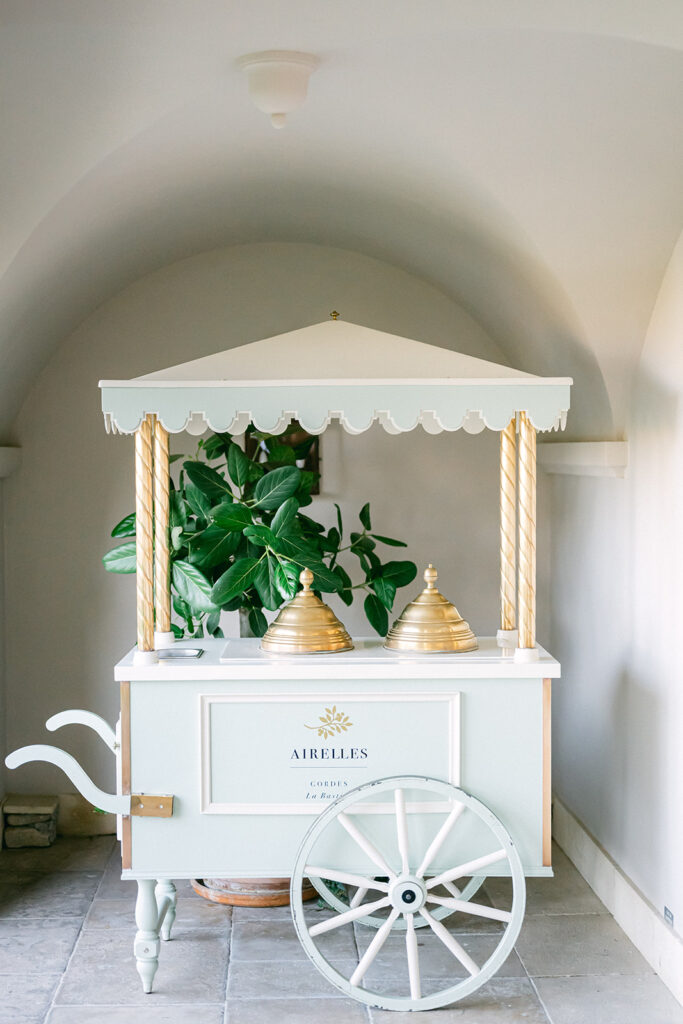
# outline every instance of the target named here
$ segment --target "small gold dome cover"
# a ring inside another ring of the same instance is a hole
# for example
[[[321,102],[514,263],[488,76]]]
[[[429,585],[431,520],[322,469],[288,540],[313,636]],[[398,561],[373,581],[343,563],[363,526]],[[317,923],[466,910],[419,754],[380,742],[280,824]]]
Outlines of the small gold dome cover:
[[[478,648],[478,642],[468,624],[460,615],[456,607],[443,596],[436,586],[437,570],[430,564],[424,573],[426,587],[420,595],[406,607],[390,629],[384,646],[391,651],[430,653],[468,652]]]
[[[299,576],[303,588],[279,613],[264,635],[261,644],[261,649],[265,652],[275,654],[296,654],[337,653],[350,650],[354,647],[349,634],[333,612],[311,589],[315,575],[306,567]]]

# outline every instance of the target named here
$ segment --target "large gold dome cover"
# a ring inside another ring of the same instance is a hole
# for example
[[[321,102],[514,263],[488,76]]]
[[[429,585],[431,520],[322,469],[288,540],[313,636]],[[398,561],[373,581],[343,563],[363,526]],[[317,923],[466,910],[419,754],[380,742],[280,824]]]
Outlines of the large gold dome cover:
[[[468,624],[460,615],[456,607],[442,595],[436,586],[437,570],[430,564],[424,573],[425,589],[415,600],[408,604],[390,629],[384,646],[391,651],[430,653],[460,653],[478,649],[478,642]]]
[[[337,653],[353,649],[351,638],[332,610],[310,589],[315,575],[306,567],[299,576],[302,588],[288,605],[283,607],[264,635],[261,644],[261,649],[267,653],[285,654]]]

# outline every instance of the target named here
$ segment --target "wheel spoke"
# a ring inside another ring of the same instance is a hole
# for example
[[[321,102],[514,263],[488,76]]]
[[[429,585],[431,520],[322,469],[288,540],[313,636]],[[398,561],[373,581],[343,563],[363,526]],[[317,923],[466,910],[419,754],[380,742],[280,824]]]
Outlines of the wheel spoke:
[[[442,883],[443,887],[449,892],[450,892],[453,897],[457,899],[462,896],[461,890],[456,887],[452,882],[447,881]]]
[[[409,868],[408,843],[407,822],[404,791],[399,788],[395,790],[395,803],[396,817],[397,839],[398,848],[402,863],[401,871],[405,874],[409,874]]]
[[[314,936],[319,935],[338,928],[357,919],[367,916],[376,911],[385,908],[390,905],[390,900],[388,896],[381,899],[349,910],[323,922],[316,924],[309,929],[309,935]]]
[[[414,915],[409,913],[406,917],[406,947],[410,986],[411,998],[416,1000],[421,998],[421,984],[419,964],[418,947],[414,923]]]
[[[481,869],[506,858],[507,856],[506,851],[501,849],[495,852],[465,863],[458,866],[430,879],[427,883],[427,888],[430,889],[440,884],[454,880],[464,876],[474,874]]]
[[[360,906],[368,891],[369,890],[365,887],[360,886],[357,890],[352,899],[350,903],[350,907],[353,908]]]
[[[419,911],[421,915],[427,922],[436,935],[472,976],[478,974],[480,970],[478,966],[461,946],[442,924],[438,921],[423,907]]]
[[[340,812],[337,816],[337,820],[344,828],[351,837],[375,865],[380,868],[383,874],[387,875],[393,880],[396,874],[389,867],[380,853],[368,838],[364,834],[347,816],[344,812]]]
[[[483,905],[457,899],[446,898],[442,898],[434,896],[428,896],[428,902],[443,906],[456,911],[493,920],[504,922],[510,922],[512,915],[510,912],[501,910]]]
[[[350,979],[351,985],[358,985],[379,952],[387,938],[399,913],[398,909],[394,908],[385,922],[377,932],[355,970]]]
[[[432,861],[440,849],[455,823],[465,808],[462,803],[456,804],[430,845],[425,854],[422,862],[417,872],[417,877],[422,878],[429,865]]]
[[[319,867],[311,865],[307,865],[304,869],[304,874],[310,877],[314,877],[326,880],[335,881],[344,884],[348,884],[366,891],[370,889],[388,892],[389,887],[388,883],[379,881],[372,878],[332,869]]]

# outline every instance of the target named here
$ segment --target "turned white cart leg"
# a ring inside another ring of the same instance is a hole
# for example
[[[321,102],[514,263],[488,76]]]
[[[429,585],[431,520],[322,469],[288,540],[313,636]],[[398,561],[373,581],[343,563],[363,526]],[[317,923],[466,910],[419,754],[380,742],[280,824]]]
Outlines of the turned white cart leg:
[[[137,881],[138,893],[136,904],[135,917],[138,930],[135,938],[134,949],[137,970],[142,982],[144,992],[150,993],[157,968],[160,945],[159,934],[160,915],[155,894],[155,880],[141,879]]]
[[[177,896],[175,884],[170,880],[162,879],[157,881],[155,892],[159,918],[161,922],[160,931],[160,936],[163,941],[168,941],[171,937],[171,930],[176,917],[176,910]]]

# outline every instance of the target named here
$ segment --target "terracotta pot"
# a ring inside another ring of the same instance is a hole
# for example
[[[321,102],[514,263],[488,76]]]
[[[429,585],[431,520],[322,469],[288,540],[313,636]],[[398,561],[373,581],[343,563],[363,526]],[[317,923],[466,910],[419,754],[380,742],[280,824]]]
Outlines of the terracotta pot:
[[[290,878],[236,879],[208,878],[206,879],[196,879],[191,882],[194,891],[203,897],[217,903],[235,906],[254,907],[271,907],[288,905],[290,901]],[[317,896],[316,890],[308,882],[303,885],[303,900],[310,900]]]

